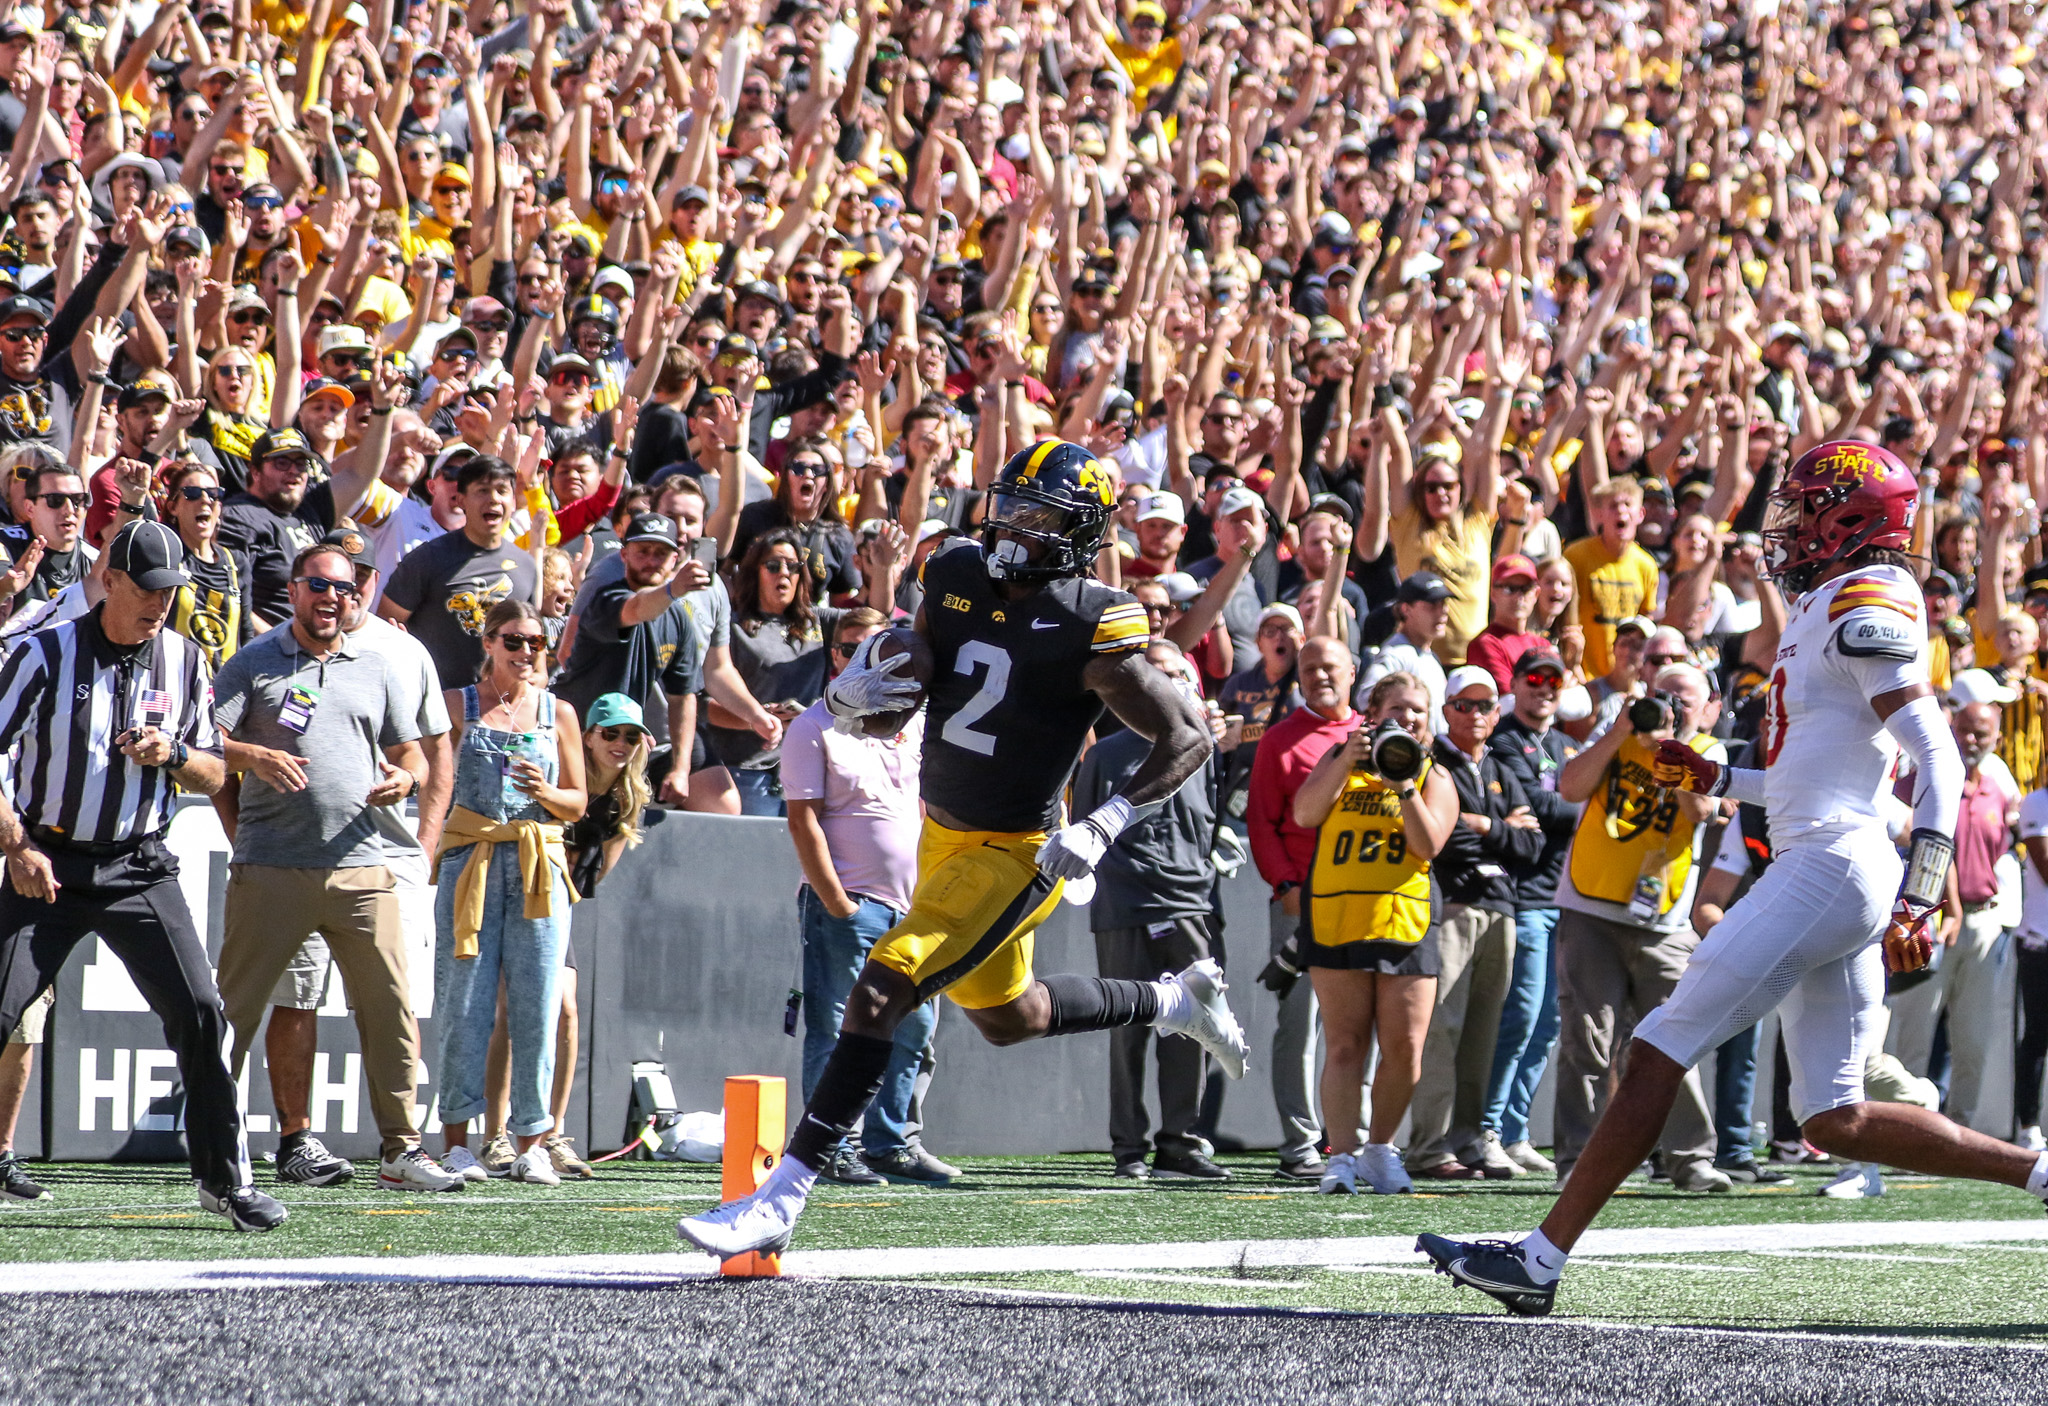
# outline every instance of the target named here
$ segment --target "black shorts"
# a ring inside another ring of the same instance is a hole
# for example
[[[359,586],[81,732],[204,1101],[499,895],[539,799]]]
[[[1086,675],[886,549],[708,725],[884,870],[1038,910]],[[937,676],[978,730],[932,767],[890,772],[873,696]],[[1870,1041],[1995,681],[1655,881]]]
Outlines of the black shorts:
[[[1303,966],[1340,970],[1358,970],[1393,976],[1439,976],[1441,967],[1437,925],[1432,922],[1420,943],[1373,941],[1369,940],[1332,945],[1320,944],[1303,932],[1298,943]]]

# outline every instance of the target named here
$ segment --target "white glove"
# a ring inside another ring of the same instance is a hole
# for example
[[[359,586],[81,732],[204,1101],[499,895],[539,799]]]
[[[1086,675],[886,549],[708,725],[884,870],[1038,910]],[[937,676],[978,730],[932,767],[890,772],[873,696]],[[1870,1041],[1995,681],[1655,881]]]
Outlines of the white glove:
[[[862,641],[843,670],[825,686],[824,698],[828,709],[836,718],[850,718],[902,710],[916,706],[922,686],[906,673],[911,664],[911,655],[905,652],[876,665],[872,658],[876,642],[885,636],[879,632]]]
[[[1108,847],[1109,841],[1098,827],[1085,820],[1061,828],[1042,845],[1037,855],[1037,863],[1041,872],[1055,879],[1071,881],[1090,877]]]

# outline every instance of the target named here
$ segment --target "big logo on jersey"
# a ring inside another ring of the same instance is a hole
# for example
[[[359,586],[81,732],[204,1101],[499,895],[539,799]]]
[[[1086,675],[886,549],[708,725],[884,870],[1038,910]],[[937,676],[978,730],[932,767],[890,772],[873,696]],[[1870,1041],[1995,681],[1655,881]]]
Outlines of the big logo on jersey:
[[[466,634],[480,638],[483,633],[484,621],[492,606],[509,597],[511,590],[510,580],[500,578],[480,588],[454,591],[446,599],[444,608],[460,625]]]

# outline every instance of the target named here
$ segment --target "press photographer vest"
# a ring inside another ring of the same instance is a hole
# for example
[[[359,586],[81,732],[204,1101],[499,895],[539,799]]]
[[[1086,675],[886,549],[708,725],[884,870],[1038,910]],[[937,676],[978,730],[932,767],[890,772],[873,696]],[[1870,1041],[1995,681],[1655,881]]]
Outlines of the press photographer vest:
[[[1653,749],[1633,734],[1624,739],[1583,812],[1570,854],[1570,882],[1583,897],[1627,906],[1647,881],[1656,882],[1655,912],[1667,914],[1678,897],[1685,894],[1694,857],[1694,824],[1681,810],[1677,792],[1657,787],[1650,770]],[[1687,743],[1702,754],[1717,740],[1703,731]]]
[[[1318,831],[1317,846],[1306,888],[1308,904],[1314,909],[1309,926],[1315,940],[1326,945],[1365,940],[1417,944],[1426,937],[1432,916],[1430,862],[1415,855],[1408,846],[1399,795],[1392,785],[1372,774],[1351,772],[1333,810]],[[1434,764],[1427,758],[1413,784],[1421,790]]]

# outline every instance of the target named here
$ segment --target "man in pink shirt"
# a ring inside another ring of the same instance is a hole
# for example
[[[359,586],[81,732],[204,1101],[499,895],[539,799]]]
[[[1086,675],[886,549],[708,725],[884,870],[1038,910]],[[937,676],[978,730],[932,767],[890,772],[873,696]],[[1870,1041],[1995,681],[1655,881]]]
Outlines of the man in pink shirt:
[[[1489,623],[1467,646],[1467,662],[1486,668],[1493,676],[1502,697],[1512,692],[1514,662],[1530,649],[1549,648],[1546,638],[1528,629],[1536,601],[1537,567],[1528,556],[1518,553],[1501,555],[1492,568]]]
[[[1297,826],[1292,817],[1293,795],[1319,760],[1360,724],[1350,702],[1357,672],[1347,645],[1339,640],[1318,637],[1301,646],[1296,668],[1303,705],[1263,733],[1253,759],[1246,819],[1253,858],[1261,876],[1273,887],[1269,937],[1274,960],[1259,979],[1282,998],[1272,1054],[1273,1093],[1281,1121],[1280,1174],[1291,1179],[1318,1181],[1324,1168],[1316,1150],[1322,1132],[1316,1104],[1313,1038],[1317,1007],[1310,983],[1300,980],[1295,940],[1300,914],[1300,893],[1315,851],[1318,832]]]
[[[807,1101],[838,1039],[844,1006],[873,943],[905,916],[916,877],[921,814],[919,775],[924,715],[919,711],[892,739],[838,732],[822,701],[791,721],[784,736],[781,772],[791,834],[806,880],[798,894],[803,946],[803,1091]],[[881,1088],[865,1119],[860,1152],[843,1143],[820,1175],[827,1180],[854,1185],[907,1184],[946,1185],[958,1172],[922,1148],[913,1114],[918,1081],[936,1023],[936,1007],[926,1002],[899,1025]],[[830,667],[835,674],[860,642],[887,626],[880,612],[863,606],[847,613],[835,633]]]

